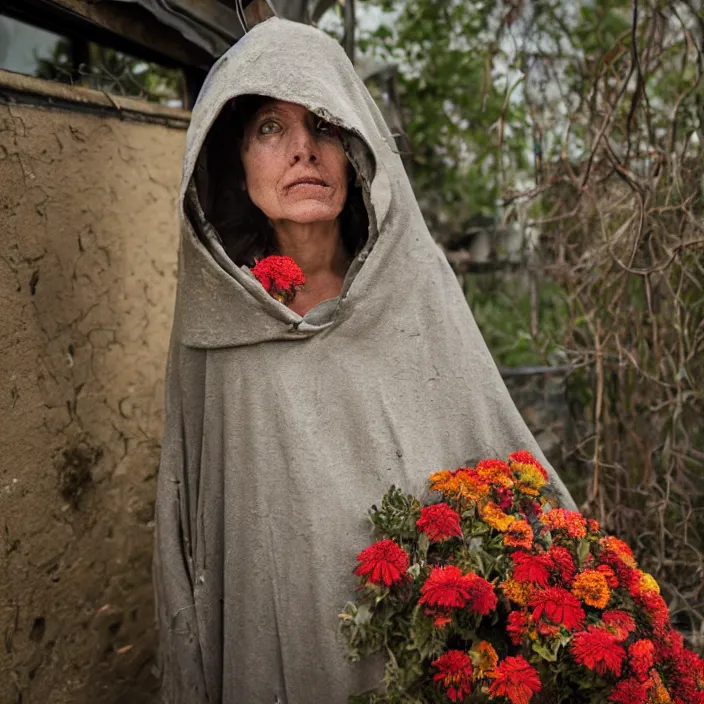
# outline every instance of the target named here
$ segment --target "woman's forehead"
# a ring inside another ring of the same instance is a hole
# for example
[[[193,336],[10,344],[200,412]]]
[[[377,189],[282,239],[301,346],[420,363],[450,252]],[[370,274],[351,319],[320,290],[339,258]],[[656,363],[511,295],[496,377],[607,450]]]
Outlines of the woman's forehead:
[[[273,112],[277,113],[295,115],[305,115],[310,114],[310,111],[305,107],[299,104],[273,99],[267,101],[257,109],[253,117],[257,117],[263,113]]]

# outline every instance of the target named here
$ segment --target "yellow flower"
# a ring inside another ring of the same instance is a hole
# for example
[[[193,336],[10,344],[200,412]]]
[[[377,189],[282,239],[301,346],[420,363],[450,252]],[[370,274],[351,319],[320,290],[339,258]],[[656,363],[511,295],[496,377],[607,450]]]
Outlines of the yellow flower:
[[[533,585],[527,582],[518,582],[512,578],[508,578],[499,585],[506,597],[511,601],[523,607],[527,606],[530,599],[533,593]]]
[[[649,573],[641,572],[640,579],[640,588],[642,592],[654,592],[660,595],[660,588],[657,582],[653,576]]]
[[[571,590],[573,594],[580,598],[587,604],[597,608],[604,609],[609,602],[611,595],[606,578],[600,571],[594,570],[586,570],[576,576]]]
[[[480,515],[483,521],[500,532],[505,532],[516,519],[512,516],[506,514],[497,506],[493,502],[489,502],[480,509]]]
[[[541,489],[548,481],[548,476],[546,471],[534,456],[525,451],[519,451],[511,454],[508,459],[511,470],[517,478],[517,485],[520,490],[530,495],[537,495],[537,490]]]

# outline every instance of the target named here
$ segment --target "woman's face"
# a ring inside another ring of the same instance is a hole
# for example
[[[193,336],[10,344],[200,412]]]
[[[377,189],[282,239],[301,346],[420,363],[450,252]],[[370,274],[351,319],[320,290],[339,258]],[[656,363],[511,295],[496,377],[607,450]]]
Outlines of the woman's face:
[[[240,154],[245,173],[247,191],[252,201],[273,222],[284,220],[305,223],[336,220],[346,203],[348,184],[348,162],[336,128],[297,104],[279,101],[271,101],[262,106],[250,121],[245,131]]]

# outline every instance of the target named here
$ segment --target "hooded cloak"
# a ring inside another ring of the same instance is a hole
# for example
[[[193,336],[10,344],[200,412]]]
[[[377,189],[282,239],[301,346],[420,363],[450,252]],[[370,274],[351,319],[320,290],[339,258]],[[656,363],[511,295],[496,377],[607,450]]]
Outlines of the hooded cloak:
[[[349,695],[372,689],[384,673],[381,660],[350,664],[338,634],[338,614],[355,594],[355,555],[373,540],[367,511],[393,483],[412,493],[423,493],[429,473],[526,448],[548,465],[508,394],[449,265],[427,229],[389,131],[371,97],[337,42],[314,28],[274,18],[255,27],[213,66],[196,105],[188,134],[180,202],[182,227],[177,298],[166,382],[166,421],[157,492],[154,574],[159,630],[163,701],[172,704],[344,704]],[[247,268],[234,265],[208,217],[209,204],[229,195],[214,191],[205,145],[210,130],[234,97],[254,93],[299,104],[344,129],[346,152],[357,173],[369,220],[368,239],[350,266],[340,295],[300,316],[269,296]],[[566,508],[576,507],[552,468],[550,478]]]

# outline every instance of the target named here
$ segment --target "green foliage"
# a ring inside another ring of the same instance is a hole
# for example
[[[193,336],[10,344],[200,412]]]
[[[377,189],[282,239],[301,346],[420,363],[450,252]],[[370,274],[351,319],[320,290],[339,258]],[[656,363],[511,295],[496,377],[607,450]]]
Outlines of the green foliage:
[[[146,62],[110,48],[104,47],[91,42],[86,45],[86,61],[74,66],[73,53],[70,40],[57,41],[51,59],[37,59],[36,75],[44,79],[83,86],[119,95],[135,97],[157,103],[182,102],[183,94],[183,74],[181,70],[164,67],[157,64]]]
[[[397,63],[400,73],[400,101],[403,107],[407,132],[413,147],[411,167],[417,193],[431,228],[441,240],[458,234],[476,217],[494,217],[504,171],[513,172],[526,167],[525,136],[513,129],[524,121],[524,110],[521,103],[506,101],[512,86],[492,79],[492,61],[498,50],[491,37],[490,27],[495,12],[492,4],[479,2],[431,2],[427,0],[398,0],[394,2],[367,0],[396,15],[392,26],[384,24],[375,31],[361,38],[361,49],[383,61]]]
[[[496,273],[464,276],[464,291],[476,321],[497,363],[506,367],[549,364],[559,359],[562,349],[558,342],[569,317],[564,290],[554,282],[542,279],[538,288],[538,297],[536,308],[538,319],[537,335],[533,336],[530,329],[531,313],[531,299],[528,276],[524,271],[514,274]]]

